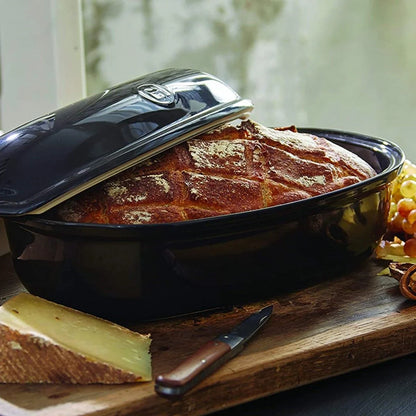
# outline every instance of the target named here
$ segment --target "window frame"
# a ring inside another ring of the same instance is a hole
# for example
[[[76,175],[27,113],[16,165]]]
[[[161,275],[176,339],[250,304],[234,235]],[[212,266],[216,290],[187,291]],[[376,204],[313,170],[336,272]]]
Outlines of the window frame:
[[[82,0],[22,0],[16,1],[0,0],[0,129],[4,132],[9,131],[26,122],[41,116],[86,96],[86,83],[82,15]],[[0,256],[9,251],[4,225],[0,218]]]

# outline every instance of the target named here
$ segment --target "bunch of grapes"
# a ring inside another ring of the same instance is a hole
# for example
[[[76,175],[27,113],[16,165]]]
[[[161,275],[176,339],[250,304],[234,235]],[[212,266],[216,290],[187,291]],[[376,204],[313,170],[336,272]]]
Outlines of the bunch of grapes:
[[[382,241],[376,252],[379,257],[385,257],[389,255],[404,256],[408,256],[412,258],[416,258],[416,165],[406,159],[401,172],[392,184],[392,189],[389,214],[387,235],[393,235],[396,237],[391,241]]]

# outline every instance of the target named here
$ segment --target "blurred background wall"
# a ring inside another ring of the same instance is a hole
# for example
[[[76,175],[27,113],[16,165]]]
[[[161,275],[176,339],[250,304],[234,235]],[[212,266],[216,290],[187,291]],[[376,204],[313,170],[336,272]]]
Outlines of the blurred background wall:
[[[251,98],[255,105],[253,118],[268,125],[295,124],[299,126],[332,128],[353,131],[390,139],[401,145],[409,158],[416,160],[416,146],[414,137],[416,101],[416,0],[148,0],[137,1],[123,0],[84,0],[83,7],[88,92],[93,93],[104,88],[165,67],[191,67],[212,73],[229,83],[243,96]]]

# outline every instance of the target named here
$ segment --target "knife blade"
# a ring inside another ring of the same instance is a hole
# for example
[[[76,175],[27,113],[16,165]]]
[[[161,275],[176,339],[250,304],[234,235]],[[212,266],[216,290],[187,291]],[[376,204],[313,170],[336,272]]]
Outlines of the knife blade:
[[[179,397],[191,389],[229,360],[240,352],[244,347],[245,343],[255,335],[261,327],[265,324],[272,314],[273,306],[270,305],[252,314],[228,333],[219,336],[204,345],[172,371],[156,377],[155,386],[155,391],[161,396],[171,398]]]

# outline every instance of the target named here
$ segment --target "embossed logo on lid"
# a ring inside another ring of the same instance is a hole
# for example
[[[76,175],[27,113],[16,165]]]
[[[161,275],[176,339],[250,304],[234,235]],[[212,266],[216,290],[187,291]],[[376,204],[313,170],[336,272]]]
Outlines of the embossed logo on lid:
[[[142,84],[137,87],[137,92],[138,90],[139,95],[148,100],[160,105],[164,106],[168,106],[174,103],[175,98],[175,94],[163,86],[155,84]]]

